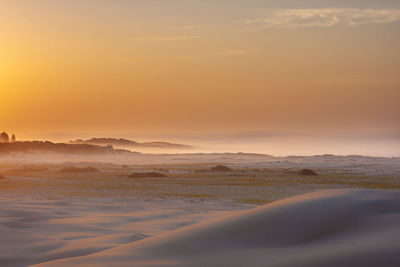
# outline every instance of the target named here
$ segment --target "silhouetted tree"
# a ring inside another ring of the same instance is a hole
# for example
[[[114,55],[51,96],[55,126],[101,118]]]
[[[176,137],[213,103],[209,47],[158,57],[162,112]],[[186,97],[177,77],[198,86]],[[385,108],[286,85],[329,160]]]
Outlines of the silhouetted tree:
[[[16,137],[14,133],[11,138],[12,143],[13,142],[16,142]]]
[[[7,133],[5,132],[4,132],[0,134],[0,142],[9,142],[9,137]]]

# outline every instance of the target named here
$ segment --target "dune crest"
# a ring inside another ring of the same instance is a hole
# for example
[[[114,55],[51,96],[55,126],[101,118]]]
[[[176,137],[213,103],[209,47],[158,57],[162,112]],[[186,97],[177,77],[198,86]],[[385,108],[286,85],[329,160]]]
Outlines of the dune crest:
[[[187,227],[133,243],[87,256],[54,261],[37,265],[34,267],[55,267],[74,266],[78,267],[99,266],[112,266],[116,267],[131,266],[268,266],[400,266],[400,191],[366,190],[330,190],[303,195],[272,203],[249,211],[239,212],[227,217]]]

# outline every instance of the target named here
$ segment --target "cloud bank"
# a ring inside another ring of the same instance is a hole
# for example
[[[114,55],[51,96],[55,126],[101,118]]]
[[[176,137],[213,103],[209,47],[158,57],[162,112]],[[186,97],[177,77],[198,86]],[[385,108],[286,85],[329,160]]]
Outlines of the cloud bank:
[[[283,28],[306,27],[329,27],[337,25],[343,25],[354,26],[366,24],[379,24],[395,22],[400,20],[400,9],[370,9],[348,8],[325,8],[323,9],[288,9],[268,10],[262,17],[244,20],[245,24],[254,26],[258,29],[272,28],[275,27]]]

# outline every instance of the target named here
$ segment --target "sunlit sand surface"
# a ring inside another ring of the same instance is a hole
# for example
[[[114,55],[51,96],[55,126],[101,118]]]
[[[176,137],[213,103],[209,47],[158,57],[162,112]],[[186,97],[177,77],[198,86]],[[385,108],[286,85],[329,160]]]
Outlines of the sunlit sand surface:
[[[338,190],[314,193],[276,202],[250,211],[239,212],[220,219],[216,219],[124,245],[127,239],[120,236],[111,235],[107,238],[94,239],[96,246],[91,247],[92,251],[102,250],[91,255],[53,261],[35,266],[52,266],[56,267],[73,266],[81,267],[96,266],[398,266],[400,262],[400,227],[400,191],[362,190]],[[84,241],[74,246],[72,241],[67,247],[58,249],[59,256],[72,250],[77,254],[89,253]],[[106,247],[117,246],[111,250]]]

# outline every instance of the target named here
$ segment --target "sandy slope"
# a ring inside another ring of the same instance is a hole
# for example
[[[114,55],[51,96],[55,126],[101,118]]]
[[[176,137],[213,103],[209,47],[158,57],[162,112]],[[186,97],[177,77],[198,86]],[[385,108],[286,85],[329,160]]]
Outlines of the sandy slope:
[[[119,267],[128,266],[324,266],[400,266],[400,191],[364,190],[335,190],[308,194],[283,200],[248,211],[238,212],[235,215],[183,228],[130,244],[124,245],[87,256],[54,261],[38,265],[34,267],[95,266]]]
[[[112,248],[125,244],[197,223],[207,218],[213,218],[226,214],[218,210],[213,210],[214,203],[210,201],[199,204],[180,201],[145,201],[141,200],[131,201],[123,201],[112,198],[91,199],[39,200],[28,198],[24,200],[0,196],[0,267],[23,267],[42,262],[86,255]]]

